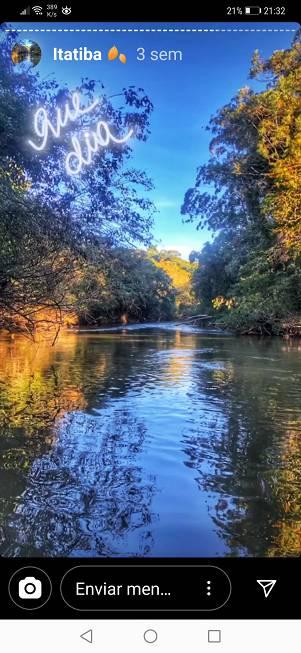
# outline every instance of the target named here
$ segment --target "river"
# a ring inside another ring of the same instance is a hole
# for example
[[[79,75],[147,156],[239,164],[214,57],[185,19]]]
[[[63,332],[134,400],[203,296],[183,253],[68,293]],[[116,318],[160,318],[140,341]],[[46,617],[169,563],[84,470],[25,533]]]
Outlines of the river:
[[[126,556],[293,556],[301,554],[301,342],[275,338],[257,339],[167,324],[153,324],[119,329],[62,333],[53,347],[43,339],[35,343],[22,336],[0,335],[0,554],[8,557],[55,556],[119,557]]]

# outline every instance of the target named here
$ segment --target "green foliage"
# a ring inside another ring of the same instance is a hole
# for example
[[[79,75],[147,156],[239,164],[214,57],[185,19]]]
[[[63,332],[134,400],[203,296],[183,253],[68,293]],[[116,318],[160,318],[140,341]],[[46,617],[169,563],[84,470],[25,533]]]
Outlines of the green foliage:
[[[197,264],[183,259],[182,258],[179,252],[172,250],[158,250],[155,248],[148,249],[148,255],[151,261],[168,276],[171,280],[175,295],[177,309],[179,314],[187,313],[195,304],[195,298],[192,286],[192,277],[197,268]]]
[[[25,145],[30,135],[33,111],[40,106],[46,106],[49,113],[55,112],[57,106],[70,100],[71,89],[57,83],[53,78],[41,79],[35,70],[23,70],[22,66],[14,68],[11,59],[11,48],[17,36],[4,34],[2,29],[2,55],[0,65],[0,130],[2,137],[2,146],[0,154],[0,327],[12,330],[17,328],[32,334],[38,325],[50,323],[60,324],[64,312],[75,313],[81,318],[88,314],[98,320],[118,319],[125,312],[130,319],[159,319],[172,317],[175,294],[168,277],[148,260],[145,255],[132,249],[136,245],[150,245],[153,207],[146,194],[153,184],[144,171],[130,167],[131,146],[104,148],[95,154],[94,165],[84,169],[79,177],[67,175],[64,165],[67,132],[57,141],[53,140],[47,153],[35,153]],[[100,118],[114,125],[114,131],[118,137],[134,126],[136,140],[145,141],[150,133],[150,116],[153,109],[152,103],[142,89],[131,86],[112,96],[107,94],[101,82],[83,79],[79,91],[83,102],[90,103],[99,94],[102,100],[94,111],[95,124]],[[83,130],[87,121],[84,114],[75,129]]]
[[[74,290],[78,305],[85,304],[85,298],[88,297],[88,306],[80,311],[80,318],[82,322],[91,322],[104,323],[136,321],[156,321],[173,319],[175,312],[175,301],[176,293],[172,285],[170,278],[149,259],[146,252],[124,248],[118,248],[107,252],[101,267],[95,262],[87,267],[80,282],[76,284]]]
[[[62,309],[67,309],[65,288],[68,280],[72,276],[76,262],[72,250],[72,243],[66,233],[66,222],[59,219],[55,214],[35,200],[29,198],[23,190],[13,187],[9,179],[5,178],[0,181],[0,299],[0,326],[12,331],[17,327],[31,333],[41,321],[40,310],[54,311],[59,322]],[[48,319],[43,319],[44,324]]]
[[[209,162],[198,169],[195,187],[187,191],[182,210],[188,221],[197,221],[197,228],[207,227],[217,234],[212,243],[206,244],[201,253],[193,256],[199,261],[193,282],[195,294],[207,309],[217,309],[223,322],[241,331],[272,333],[281,331],[281,320],[301,311],[301,117],[301,45],[297,37],[291,48],[285,51],[277,51],[266,61],[262,61],[257,51],[254,56],[250,77],[265,81],[265,90],[257,92],[247,87],[240,90],[238,94],[212,118],[209,127],[213,135],[210,148],[211,156]],[[203,193],[203,185],[214,187]]]
[[[301,272],[300,263],[290,260],[283,260],[278,250],[278,259],[274,248],[268,251],[257,252],[240,271],[240,279],[232,288],[235,300],[234,308],[222,317],[226,325],[240,331],[250,332],[254,331],[263,334],[279,334],[283,331],[283,319],[292,318],[300,311],[301,303]]]
[[[242,249],[236,248],[235,241],[235,237],[228,234],[221,233],[212,243],[206,243],[201,252],[194,255],[198,262],[197,267],[193,275],[193,287],[196,298],[201,304],[203,310],[211,312],[212,308],[212,300],[218,296],[227,296],[228,290],[235,282],[242,258]]]

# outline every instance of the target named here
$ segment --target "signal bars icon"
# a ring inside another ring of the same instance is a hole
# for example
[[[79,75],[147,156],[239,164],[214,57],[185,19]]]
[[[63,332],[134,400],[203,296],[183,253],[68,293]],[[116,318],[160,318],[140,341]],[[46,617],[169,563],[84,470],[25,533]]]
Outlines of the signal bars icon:
[[[31,8],[28,6],[22,10],[20,11],[20,15],[23,16],[25,16],[30,15],[31,11],[31,10],[37,15],[42,15],[43,13],[43,8],[40,6],[36,5]]]

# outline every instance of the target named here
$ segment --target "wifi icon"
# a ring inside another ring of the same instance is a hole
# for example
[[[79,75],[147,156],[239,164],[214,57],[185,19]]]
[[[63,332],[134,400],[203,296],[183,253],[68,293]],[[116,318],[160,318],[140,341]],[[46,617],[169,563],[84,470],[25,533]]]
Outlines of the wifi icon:
[[[43,11],[43,8],[40,6],[34,6],[33,5],[32,10],[36,15],[42,15]]]

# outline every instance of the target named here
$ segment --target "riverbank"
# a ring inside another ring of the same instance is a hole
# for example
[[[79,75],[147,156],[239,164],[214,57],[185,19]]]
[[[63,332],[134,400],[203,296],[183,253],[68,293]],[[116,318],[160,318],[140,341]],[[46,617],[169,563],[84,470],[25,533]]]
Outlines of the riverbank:
[[[270,337],[275,336],[285,338],[301,338],[301,316],[293,316],[285,320],[274,320],[270,322],[258,322],[245,328],[240,325],[236,325],[234,320],[229,318],[230,316],[216,318],[208,315],[195,319],[189,317],[188,319],[182,318],[152,322],[142,321],[141,322],[135,321],[110,321],[99,323],[86,323],[78,321],[74,315],[62,316],[60,321],[40,320],[38,327],[30,333],[26,331],[18,324],[15,329],[8,330],[0,328],[0,332],[9,334],[12,337],[18,334],[27,336],[35,340],[38,335],[53,340],[53,345],[61,332],[92,332],[113,331],[120,332],[130,330],[137,328],[142,329],[155,328],[153,327],[188,329],[197,332],[202,331],[228,333],[239,336],[251,336]]]
[[[212,322],[208,322],[208,326],[212,326],[223,329],[230,330],[238,335],[259,336],[276,336],[286,338],[301,338],[301,316],[297,315],[298,316],[292,316],[286,319],[260,320],[251,324],[244,326],[240,323],[236,324],[232,316],[227,316],[226,319],[221,318]]]

